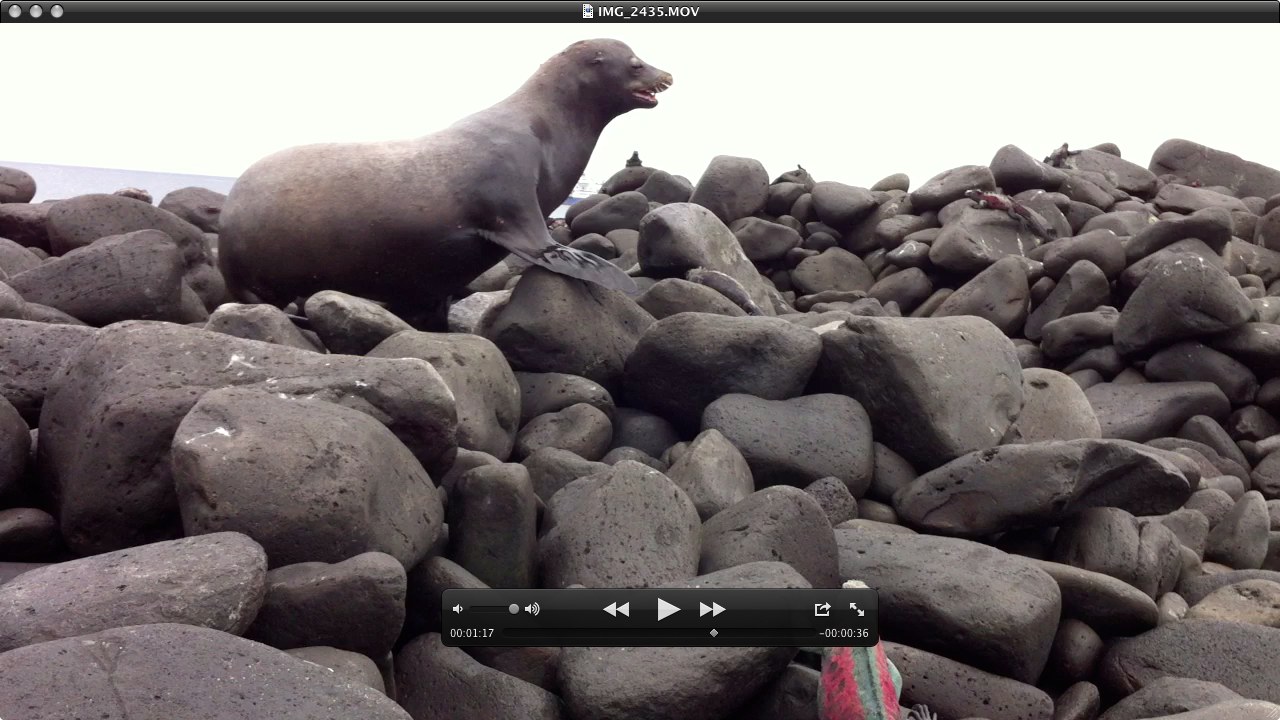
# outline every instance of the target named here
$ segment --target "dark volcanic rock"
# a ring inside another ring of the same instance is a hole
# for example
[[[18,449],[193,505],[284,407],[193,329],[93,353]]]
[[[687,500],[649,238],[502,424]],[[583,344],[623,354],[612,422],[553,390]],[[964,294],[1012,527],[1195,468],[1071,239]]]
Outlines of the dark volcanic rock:
[[[1019,335],[1028,316],[1030,291],[1025,266],[1017,257],[1004,257],[992,264],[946,298],[938,309],[932,313],[933,317],[976,315],[993,323],[1004,333],[1009,336]]]
[[[1211,382],[1165,382],[1132,384],[1102,383],[1086,389],[1086,394],[1099,420],[1103,437],[1145,442],[1151,439],[1173,435],[1190,417],[1205,415],[1215,418],[1225,418],[1230,409],[1229,401],[1219,388]]]
[[[719,292],[702,284],[676,278],[665,278],[647,288],[635,301],[656,319],[660,320],[682,312],[695,312],[738,317],[746,315],[745,311]]]
[[[45,561],[57,558],[62,553],[62,545],[56,519],[46,512],[36,508],[14,508],[0,511],[0,556],[11,561]],[[0,444],[4,443],[2,430],[0,432]],[[4,480],[0,479],[0,488]]]
[[[614,433],[610,448],[629,447],[645,453],[655,458],[660,458],[672,446],[680,442],[680,438],[674,426],[660,416],[641,410],[623,407],[615,410],[613,416]]]
[[[1143,372],[1150,380],[1166,382],[1197,381],[1207,381],[1219,386],[1234,408],[1253,401],[1259,387],[1257,378],[1246,366],[1227,355],[1197,342],[1188,341],[1174,344],[1154,354],[1145,365]]]
[[[975,188],[990,191],[995,189],[995,181],[990,169],[982,166],[970,165],[955,168],[936,175],[927,181],[910,195],[912,206],[916,212],[941,209],[948,204],[962,198],[967,190]]]
[[[1050,659],[1049,671],[1068,681],[1080,681],[1092,676],[1094,667],[1105,648],[1105,643],[1096,631],[1082,621],[1066,616],[1059,625]],[[1068,613],[1067,601],[1064,589],[1064,615]]]
[[[476,467],[462,475],[451,490],[447,516],[449,527],[449,556],[491,587],[514,588],[535,586],[536,573],[538,502],[528,469],[524,465],[510,463]]]
[[[843,480],[835,477],[826,477],[809,484],[804,490],[816,499],[824,511],[829,521],[833,526],[847,520],[856,519],[858,510],[856,498],[852,495]]]
[[[130,718],[134,720],[237,720],[254,717],[288,720],[343,720],[356,717],[371,720],[410,720],[410,715],[381,693],[361,683],[349,681],[324,668],[269,647],[209,628],[167,623],[131,626],[29,646],[0,655],[0,716],[37,720],[65,720],[69,718]]]
[[[1221,588],[1203,599],[1186,614],[1186,619],[1208,619],[1248,623],[1272,627],[1280,627],[1280,583],[1266,580],[1248,580]]]
[[[1182,256],[1161,264],[1145,278],[1126,304],[1115,329],[1115,344],[1122,353],[1134,354],[1183,339],[1192,339],[1240,327],[1250,320],[1253,311],[1248,299],[1225,271],[1197,257]]]
[[[816,182],[811,191],[814,210],[820,221],[838,230],[848,228],[869,214],[877,205],[876,199],[869,190],[831,181]]]
[[[1198,239],[1214,251],[1220,253],[1232,237],[1232,221],[1230,213],[1220,208],[1209,208],[1193,212],[1186,216],[1166,219],[1150,224],[1129,239],[1123,247],[1128,263],[1134,263],[1178,242],[1191,238]]]
[[[287,565],[266,573],[266,594],[256,618],[245,634],[247,638],[284,650],[312,646],[327,646],[360,653],[372,658],[382,658],[391,650],[405,620],[406,569],[394,558],[379,551],[357,555],[333,564],[315,562]]]
[[[1245,697],[1280,703],[1280,676],[1259,669],[1273,667],[1280,663],[1280,629],[1238,623],[1206,620],[1186,620],[1181,622],[1162,625],[1138,637],[1122,640],[1112,646],[1099,665],[1098,678],[1111,692],[1126,695],[1163,677],[1171,676],[1217,682]]]
[[[797,288],[805,294],[814,294],[826,291],[867,291],[874,282],[871,272],[860,257],[842,248],[834,247],[826,250],[819,255],[804,259],[791,273],[791,277]]]
[[[18,411],[8,400],[0,396],[0,498],[4,497],[17,487],[22,479],[28,463],[32,440],[29,427]]]
[[[911,313],[922,303],[931,296],[934,290],[932,282],[924,271],[911,267],[888,275],[879,280],[867,291],[870,298],[878,300],[887,306],[891,303],[896,303],[902,313]]]
[[[545,504],[559,490],[574,480],[598,473],[609,469],[610,464],[585,460],[571,451],[549,447],[545,447],[536,451],[522,462],[529,471],[531,480],[536,494]]]
[[[812,496],[798,488],[781,486],[760,490],[707,520],[703,526],[699,571],[704,574],[727,569],[755,561],[780,561],[792,566],[813,588],[836,588],[840,586],[836,542],[825,512]]]
[[[1025,334],[1028,339],[1039,340],[1044,325],[1062,317],[1091,311],[1111,301],[1110,283],[1102,270],[1088,260],[1079,260],[1063,275],[1047,298],[1036,307],[1026,319]]]
[[[1071,440],[1092,439],[1101,437],[1100,425],[1082,389],[1065,374],[1044,368],[1028,368],[1023,370],[1023,408],[1003,440],[1007,443],[1029,443],[1054,440]]]
[[[1159,620],[1159,610],[1151,597],[1124,581],[1105,574],[1056,562],[1035,560],[1038,567],[1050,575],[1058,584],[1061,593],[1063,616],[1078,619],[1104,635],[1133,635],[1155,627]]]
[[[693,188],[689,202],[708,208],[726,225],[740,218],[753,215],[763,209],[767,200],[769,180],[766,170],[760,162],[754,159],[722,155],[714,157]]]
[[[717,430],[740,451],[750,467],[757,488],[779,484],[802,486],[831,475],[840,478],[855,497],[861,497],[870,485],[874,469],[871,423],[866,411],[854,400],[844,395],[826,394],[808,395],[788,400],[773,401],[745,394],[726,394],[710,404],[702,415],[702,428]]]
[[[693,203],[672,203],[650,212],[641,224],[637,251],[639,263],[646,276],[655,278],[684,276],[690,269],[703,268],[725,273],[741,284],[753,301],[767,314],[772,315],[781,301],[776,290],[759,274],[726,224],[705,208]]]
[[[204,393],[173,432],[170,455],[173,481],[184,529],[187,535],[236,529],[262,543],[273,567],[307,561],[337,562],[366,551],[384,551],[411,568],[425,555],[440,533],[444,516],[438,492],[418,461],[388,428],[364,412],[317,399],[285,399],[262,388],[222,388]]]
[[[31,570],[0,586],[0,652],[51,640],[74,637],[112,628],[159,622],[183,622],[241,635],[248,628],[263,601],[267,558],[258,544],[240,533],[219,533],[140,546]]]
[[[1247,161],[1233,154],[1181,139],[1171,139],[1160,145],[1153,153],[1149,167],[1155,174],[1171,174],[1187,181],[1196,181],[1205,186],[1221,185],[1228,188],[1240,197],[1269,197],[1280,193],[1280,171],[1252,162]]]
[[[600,410],[588,404],[580,403],[556,412],[538,416],[525,425],[516,437],[513,458],[520,461],[542,448],[553,447],[568,450],[590,461],[599,460],[609,451],[612,438],[612,427],[608,416]]]
[[[1044,355],[1051,358],[1064,360],[1078,357],[1089,351],[1110,346],[1115,325],[1119,317],[1119,311],[1108,305],[1093,311],[1073,314],[1053,320],[1045,324],[1041,331],[1040,346]]]
[[[386,693],[386,684],[378,667],[370,658],[360,654],[325,646],[317,646],[292,649],[285,651],[291,656],[328,668],[339,678],[366,685],[382,693]]]
[[[673,462],[667,472],[668,477],[690,497],[703,521],[737,503],[753,492],[755,485],[750,468],[740,451],[717,430],[709,429],[701,433],[690,442],[678,459]]]
[[[109,194],[87,194],[54,203],[49,211],[47,224],[52,255],[62,255],[74,249],[88,245],[104,237],[129,234],[142,230],[157,230],[170,237],[182,249],[183,257],[190,261],[205,253],[203,230],[171,213],[135,199]]]
[[[224,300],[226,289],[220,274],[213,265],[213,254],[204,234],[199,228],[169,212],[131,198],[105,194],[88,194],[53,203],[48,213],[47,228],[51,252],[55,255],[62,255],[106,237],[129,234],[142,230],[158,230],[173,240],[179,248],[191,288],[207,309],[211,309]]]
[[[265,304],[246,304],[228,303],[220,306],[210,315],[204,329],[246,339],[257,340],[308,350],[318,351],[323,350],[307,338],[281,309]]]
[[[1271,378],[1280,374],[1280,325],[1260,322],[1249,322],[1242,326],[1214,337],[1207,341],[1209,345],[1229,355],[1248,366],[1261,377]]]
[[[1240,498],[1232,509],[1210,532],[1205,551],[1205,560],[1224,564],[1234,569],[1243,570],[1260,568],[1267,555],[1270,518],[1263,495],[1256,491],[1248,491]]]
[[[1022,408],[1022,373],[1013,344],[991,323],[975,317],[920,319],[857,317],[822,335],[823,357],[816,374],[824,388],[852,396],[869,412],[877,437],[920,469],[931,469],[971,451],[988,448],[998,444]]]
[[[881,633],[885,638],[893,638],[1022,682],[1035,682],[1045,665],[1053,642],[1061,609],[1061,597],[1057,584],[1031,560],[966,540],[909,534],[870,533],[839,529],[835,531],[839,551],[841,579],[859,579],[879,592]]]
[[[0,392],[19,412],[29,425],[37,425],[49,382],[63,361],[74,349],[94,336],[96,330],[85,326],[63,325],[51,325],[40,322],[2,319],[0,323]]]
[[[4,275],[15,275],[35,267],[42,263],[42,258],[21,245],[6,238],[0,236],[0,278]]]
[[[945,718],[985,718],[991,720],[1017,720],[1049,718],[1053,711],[1053,701],[1047,694],[1033,686],[975,668],[945,657],[894,642],[884,642],[885,653],[902,674],[903,688],[900,700],[904,708],[923,703],[932,711]]]
[[[818,720],[816,698],[819,692],[820,672],[812,668],[793,662],[755,696],[745,704],[737,714],[734,720]]]
[[[1064,167],[1081,171],[1098,173],[1109,183],[1126,193],[1142,197],[1148,197],[1155,192],[1157,184],[1155,175],[1149,170],[1112,154],[1090,148],[1066,158]]]
[[[1122,509],[1110,507],[1093,507],[1063,523],[1054,538],[1051,558],[1055,561],[1081,568],[1101,572],[1124,581],[1155,599],[1174,589],[1183,565],[1179,540],[1169,527],[1159,522],[1143,521]]]
[[[781,259],[791,249],[799,246],[802,241],[800,234],[788,226],[754,217],[747,217],[734,222],[730,227],[747,257],[754,262],[766,262]]]
[[[7,167],[0,167],[0,203],[29,203],[35,195],[36,189],[36,182],[31,175],[20,169]]]
[[[457,437],[459,447],[485,452],[503,461],[510,456],[521,415],[520,388],[512,371],[501,351],[490,341],[478,336],[456,333],[432,333],[407,331],[392,335],[367,353],[367,357],[390,358],[418,358],[429,362],[440,375],[454,395],[458,422]]]
[[[1087,259],[1101,269],[1108,279],[1115,279],[1126,267],[1126,247],[1111,229],[1099,229],[1072,237],[1059,239],[1042,246],[1043,251],[1032,256],[1042,260],[1046,275],[1056,280],[1078,261]]]
[[[439,718],[516,718],[532,720],[559,720],[563,717],[559,701],[552,693],[509,674],[482,664],[468,655],[463,649],[444,645],[439,634],[433,632],[416,638],[404,646],[395,656],[396,699],[414,719]]]
[[[556,372],[586,377],[608,388],[616,387],[620,380],[624,363],[633,350],[641,335],[653,322],[653,318],[623,294],[536,267],[525,271],[516,285],[511,300],[495,319],[487,335],[502,351],[515,371]]]
[[[591,233],[605,234],[613,230],[624,229],[638,230],[640,221],[649,211],[649,199],[641,193],[633,190],[618,193],[576,216],[570,224],[574,237],[578,237]]]
[[[1232,570],[1230,571],[1220,571],[1215,573],[1182,578],[1177,588],[1178,594],[1184,597],[1189,604],[1193,605],[1198,603],[1210,594],[1224,587],[1248,580],[1265,580],[1280,583],[1280,571],[1262,570]]]
[[[166,234],[153,230],[144,230],[133,233],[107,237],[12,277],[7,281],[25,300],[56,308],[91,325],[101,326],[122,320],[137,319],[169,320],[175,322],[198,322],[208,317],[205,309],[184,281],[185,267],[178,247]]]
[[[1153,681],[1124,698],[1101,715],[1098,720],[1139,720],[1162,717],[1241,699],[1239,695],[1218,683],[1184,678],[1164,677]]]
[[[456,456],[456,421],[452,395],[429,363],[414,359],[380,359],[321,354],[164,323],[132,320],[107,327],[73,351],[50,382],[53,389],[44,403],[38,448],[41,480],[57,500],[59,521],[69,547],[80,553],[104,551],[173,536],[179,527],[178,505],[167,455],[180,421],[207,390],[232,385],[254,387],[289,398],[312,396],[367,412],[383,421],[428,472],[443,474]],[[233,439],[214,432],[206,441]],[[263,432],[277,433],[279,428],[263,425]],[[343,431],[339,426],[326,429],[331,434]]]
[[[680,202],[688,202],[693,192],[693,186],[688,180],[682,177],[674,176],[662,170],[655,170],[637,190],[651,202],[666,204]]]
[[[1068,179],[1068,175],[1060,169],[1036,160],[1024,151],[1014,145],[1005,145],[997,151],[990,164],[990,169],[996,184],[1006,193],[1014,194],[1030,189],[1054,190]]]
[[[538,373],[516,372],[515,376],[518,383],[521,407],[520,426],[542,414],[555,412],[579,403],[589,404],[611,415],[614,413],[614,404],[610,393],[598,384],[584,377],[559,373]]]
[[[1024,256],[1040,244],[1040,239],[1002,211],[972,207],[965,207],[957,218],[944,225],[942,231],[931,246],[929,257],[934,265],[952,272],[973,274],[979,272],[1005,256]]]
[[[1055,525],[1091,506],[1119,507],[1141,515],[1164,514],[1182,507],[1192,491],[1182,473],[1158,451],[1122,440],[1085,440],[1039,442],[1019,445],[1004,445],[967,454],[923,475],[894,496],[895,509],[907,525],[937,533],[978,537],[1012,529]]]
[[[11,240],[24,247],[37,248],[45,253],[49,252],[50,246],[47,228],[47,220],[52,204],[2,203],[0,207],[0,236]]]
[[[404,331],[413,330],[412,326],[383,307],[369,300],[336,291],[329,290],[314,293],[305,302],[304,313],[316,333],[331,352],[344,354],[363,355],[391,336]]]
[[[158,204],[158,208],[169,212],[197,227],[205,233],[218,233],[220,214],[227,196],[215,191],[199,187],[187,187],[171,191],[164,196]]]
[[[600,473],[570,482],[548,501],[542,525],[546,529],[539,546],[544,587],[564,587],[577,583],[589,587],[648,587],[695,577],[699,560],[701,527],[696,509],[688,497],[662,473],[636,462],[624,461]]]
[[[630,404],[664,417],[686,433],[697,431],[705,407],[727,393],[743,393],[774,401],[800,396],[820,357],[822,342],[816,333],[781,319],[757,317],[728,318],[702,313],[680,313],[657,322],[645,333],[626,363],[626,393]]]

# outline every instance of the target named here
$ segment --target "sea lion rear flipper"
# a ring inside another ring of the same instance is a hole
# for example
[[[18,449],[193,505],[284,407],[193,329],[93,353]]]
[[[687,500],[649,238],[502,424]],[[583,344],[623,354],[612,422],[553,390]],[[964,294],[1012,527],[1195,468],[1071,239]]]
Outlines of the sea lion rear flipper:
[[[628,295],[638,294],[638,288],[633,279],[615,265],[593,254],[560,244],[548,236],[534,247],[528,239],[514,234],[480,231],[481,237],[502,247],[518,257],[557,273],[595,283],[607,288],[620,291]]]

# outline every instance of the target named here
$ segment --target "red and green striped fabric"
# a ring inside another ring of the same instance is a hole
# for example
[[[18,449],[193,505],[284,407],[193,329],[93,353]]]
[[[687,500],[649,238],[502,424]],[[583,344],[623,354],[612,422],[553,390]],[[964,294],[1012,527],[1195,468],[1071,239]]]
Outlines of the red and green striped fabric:
[[[839,647],[823,649],[821,679],[819,698],[819,717],[823,720],[900,720],[901,710],[899,703],[901,680],[899,673],[886,656],[881,643],[871,647]]]
[[[915,706],[904,714],[900,702],[903,683],[900,673],[886,655],[881,642],[871,647],[821,647],[821,669],[818,705],[820,720],[936,720],[936,716],[923,706]],[[868,587],[860,581],[850,580],[843,584],[844,588]]]

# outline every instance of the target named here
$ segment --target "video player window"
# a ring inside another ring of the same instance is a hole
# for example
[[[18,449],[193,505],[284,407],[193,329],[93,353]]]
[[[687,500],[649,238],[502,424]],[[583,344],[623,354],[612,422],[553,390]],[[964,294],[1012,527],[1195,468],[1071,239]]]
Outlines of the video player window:
[[[0,378],[0,720],[1280,720],[1280,142],[1276,141],[1277,0],[971,1],[0,0]]]

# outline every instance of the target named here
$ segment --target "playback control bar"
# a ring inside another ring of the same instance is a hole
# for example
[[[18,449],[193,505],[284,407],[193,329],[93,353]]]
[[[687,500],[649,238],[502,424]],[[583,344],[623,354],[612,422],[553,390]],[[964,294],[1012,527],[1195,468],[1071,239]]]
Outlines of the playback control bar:
[[[449,646],[785,646],[789,647],[872,646],[878,642],[878,592],[868,588],[812,589],[655,588],[637,589],[452,589],[442,592],[442,641]]]

